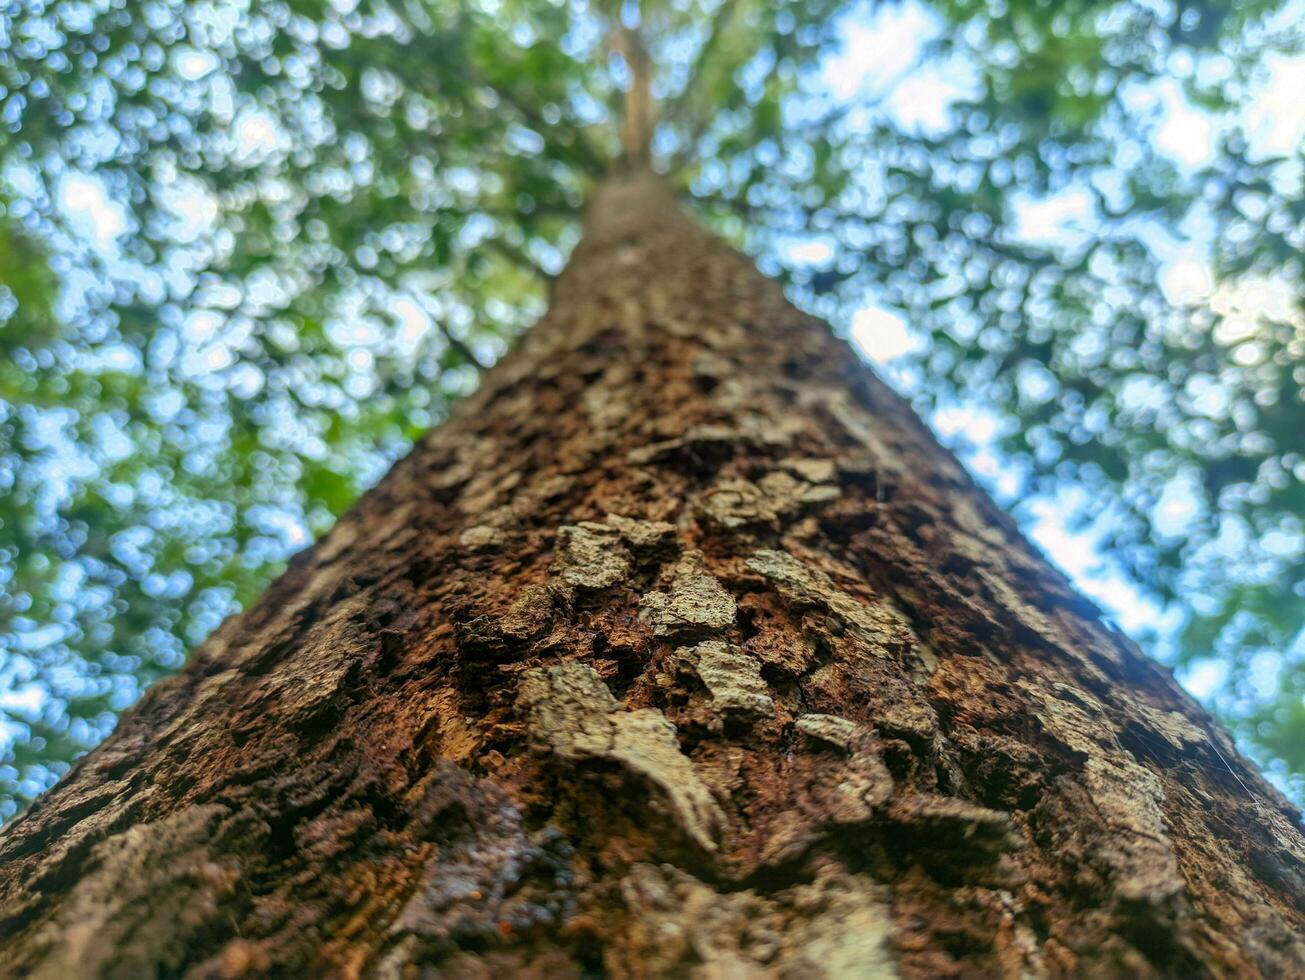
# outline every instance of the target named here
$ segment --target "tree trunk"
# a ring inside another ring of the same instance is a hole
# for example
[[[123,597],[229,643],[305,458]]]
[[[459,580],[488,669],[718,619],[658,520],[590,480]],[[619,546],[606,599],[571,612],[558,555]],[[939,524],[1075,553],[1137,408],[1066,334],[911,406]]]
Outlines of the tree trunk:
[[[1206,714],[1039,557],[910,412],[821,324],[799,313],[745,259],[691,223],[655,177],[614,177],[600,191],[548,314],[466,400],[245,614],[227,622],[178,676],[153,688],[104,744],[6,830],[0,845],[0,973],[9,976],[823,976],[1300,975],[1305,968],[1305,852],[1295,811],[1246,764]]]

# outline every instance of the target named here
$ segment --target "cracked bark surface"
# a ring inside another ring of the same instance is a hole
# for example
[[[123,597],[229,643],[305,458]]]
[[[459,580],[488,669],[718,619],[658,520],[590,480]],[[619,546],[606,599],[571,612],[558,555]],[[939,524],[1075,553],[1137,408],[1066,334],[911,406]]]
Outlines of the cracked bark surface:
[[[795,311],[748,261],[695,227],[653,177],[615,178],[602,188],[548,314],[468,399],[247,611],[224,624],[178,676],[154,687],[105,742],[0,836],[0,975],[41,977],[450,976],[1291,976],[1305,972],[1305,849],[1295,813],[1170,677],[1119,635],[1038,556],[909,411],[820,323]]]

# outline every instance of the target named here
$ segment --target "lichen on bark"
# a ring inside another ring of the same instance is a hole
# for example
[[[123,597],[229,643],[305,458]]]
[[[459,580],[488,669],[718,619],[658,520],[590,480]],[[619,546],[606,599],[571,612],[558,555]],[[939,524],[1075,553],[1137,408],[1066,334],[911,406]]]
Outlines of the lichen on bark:
[[[656,591],[646,594],[641,601],[640,613],[651,625],[653,635],[660,638],[675,639],[691,638],[725,630],[735,622],[736,600],[707,569],[700,552],[688,551],[674,568],[668,592]]]
[[[590,667],[574,663],[528,671],[520,684],[519,705],[528,715],[528,731],[533,742],[561,759],[571,762],[612,761],[652,784],[667,801],[674,818],[685,835],[705,851],[715,851],[724,820],[718,805],[678,746],[675,728],[656,707],[624,711],[596,672]]]
[[[698,677],[711,694],[712,709],[724,715],[761,716],[772,714],[774,707],[768,686],[761,676],[759,661],[720,640],[702,642],[691,648],[681,648],[678,652],[681,662]]]

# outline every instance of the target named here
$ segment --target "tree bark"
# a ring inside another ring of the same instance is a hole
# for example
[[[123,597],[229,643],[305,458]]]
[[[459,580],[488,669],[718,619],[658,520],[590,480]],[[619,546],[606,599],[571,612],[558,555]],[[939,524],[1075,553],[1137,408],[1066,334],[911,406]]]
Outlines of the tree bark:
[[[548,313],[470,397],[244,614],[225,623],[178,676],[154,687],[107,740],[6,830],[0,843],[0,975],[41,977],[446,976],[1299,976],[1305,968],[1305,850],[1296,813],[1241,757],[1207,715],[1044,562],[919,422],[822,324],[796,311],[747,260],[690,222],[658,179],[635,173],[603,185]]]

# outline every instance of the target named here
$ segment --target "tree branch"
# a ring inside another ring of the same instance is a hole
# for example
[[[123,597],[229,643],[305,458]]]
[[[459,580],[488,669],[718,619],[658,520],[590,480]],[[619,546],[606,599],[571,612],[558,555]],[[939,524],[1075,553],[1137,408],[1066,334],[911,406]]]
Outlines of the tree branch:
[[[528,102],[517,97],[516,93],[506,87],[477,74],[475,80],[489,89],[501,100],[515,110],[521,117],[528,127],[537,132],[541,137],[548,139],[550,132],[555,132],[557,128],[547,122],[539,111]],[[606,172],[607,162],[597,150],[584,138],[582,129],[567,130],[575,137],[571,144],[563,144],[564,148],[574,149],[578,158],[576,162],[594,177],[600,177]]]
[[[498,252],[502,257],[515,264],[524,268],[550,286],[556,277],[545,269],[523,249],[500,237],[484,239],[481,244]]]
[[[652,91],[653,66],[637,28],[621,27],[616,38],[616,45],[631,72],[630,84],[625,94],[620,125],[620,137],[624,162],[632,169],[645,169],[651,163],[651,140],[656,121],[656,106]]]
[[[685,84],[677,95],[667,103],[664,112],[664,118],[673,123],[677,122],[681,112],[691,100],[703,76],[705,68],[710,64],[715,50],[729,25],[730,17],[734,10],[734,0],[722,0],[713,16],[707,36],[700,47],[690,68]],[[704,116],[698,120],[694,130],[704,130],[710,121],[710,117]]]
[[[453,334],[443,320],[431,318],[449,347],[455,351],[473,366],[480,374],[487,370],[489,366],[481,361],[467,343]]]
[[[722,0],[713,17],[709,32],[695,58],[684,87],[668,105],[664,116],[673,122],[678,119],[682,110],[686,109],[695,94],[707,68],[712,62],[714,53],[729,26],[735,7],[733,0]],[[700,112],[695,119],[685,118],[685,125],[692,123],[686,136],[671,158],[670,165],[673,171],[688,163],[697,145],[705,135],[715,117],[711,112]]]

